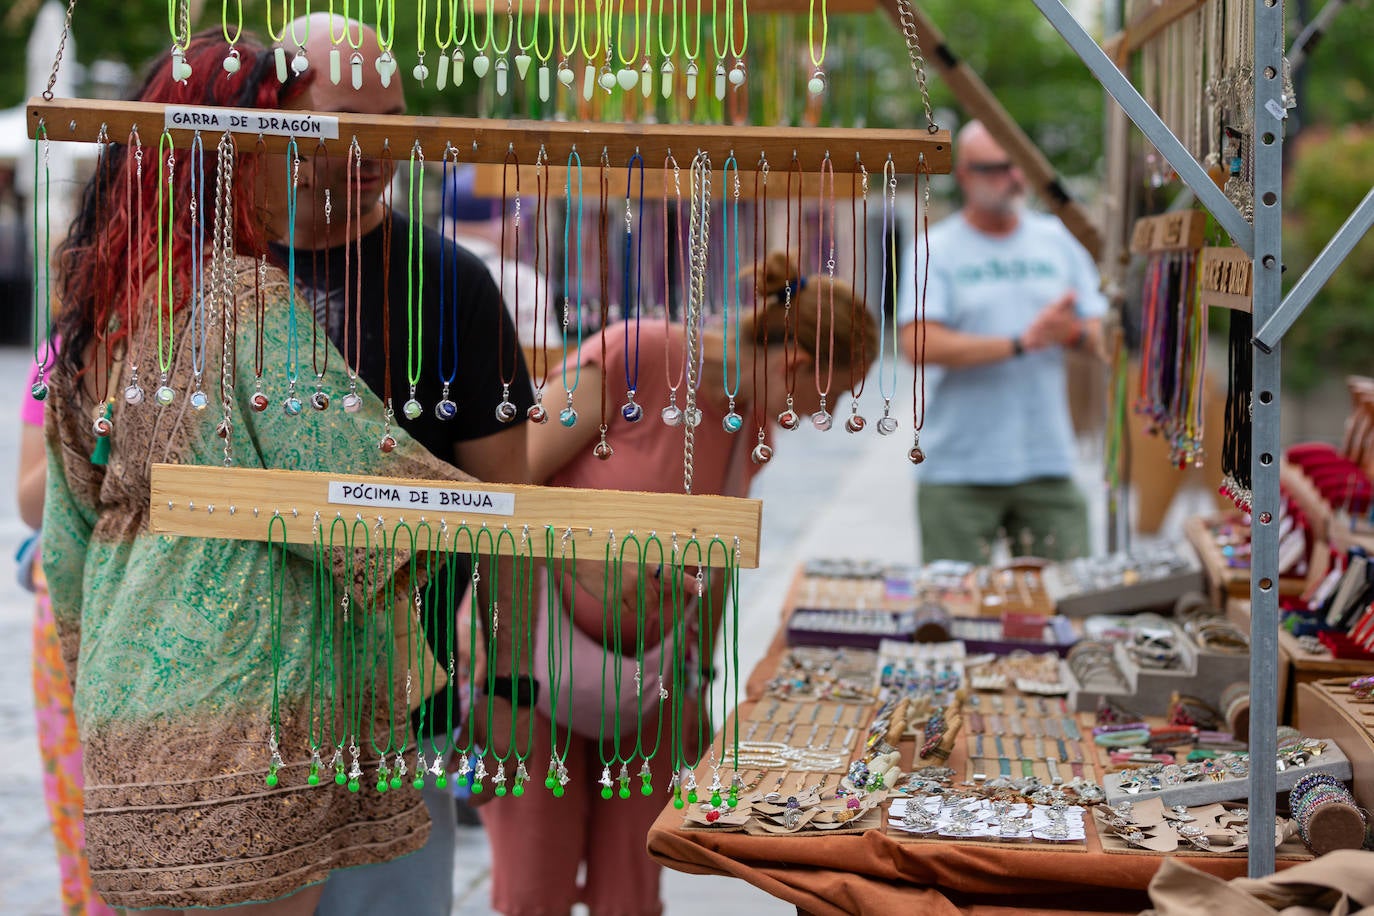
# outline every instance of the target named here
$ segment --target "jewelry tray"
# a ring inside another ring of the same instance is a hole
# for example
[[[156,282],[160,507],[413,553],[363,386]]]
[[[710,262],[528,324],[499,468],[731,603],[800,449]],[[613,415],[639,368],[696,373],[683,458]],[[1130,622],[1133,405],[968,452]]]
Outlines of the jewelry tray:
[[[1185,805],[1192,807],[1218,802],[1245,800],[1249,793],[1249,778],[1226,779],[1219,781],[1204,780],[1167,787],[1160,791],[1125,792],[1121,787],[1124,775],[1128,775],[1130,771],[1123,773],[1108,773],[1103,780],[1107,804],[1111,805],[1122,801],[1139,802],[1159,798],[1166,807]],[[1314,762],[1302,767],[1290,767],[1277,773],[1277,792],[1287,792],[1304,776],[1314,773],[1326,773],[1342,781],[1349,781],[1352,776],[1351,764],[1336,742],[1328,738],[1326,748]]]

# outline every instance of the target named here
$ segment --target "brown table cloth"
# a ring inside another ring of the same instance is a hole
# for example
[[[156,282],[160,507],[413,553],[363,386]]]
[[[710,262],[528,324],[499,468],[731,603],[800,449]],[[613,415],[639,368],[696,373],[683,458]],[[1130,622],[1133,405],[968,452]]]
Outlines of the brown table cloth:
[[[828,915],[858,913],[918,913],[924,916],[948,916],[959,913],[992,916],[1011,908],[1020,913],[1059,913],[1137,912],[1149,905],[1145,890],[1163,857],[1152,854],[1112,854],[1103,852],[1091,816],[1085,818],[1087,844],[1062,851],[1041,847],[1019,848],[991,843],[895,839],[876,829],[857,835],[823,836],[760,836],[682,829],[683,815],[669,803],[648,832],[648,853],[666,867],[687,873],[735,876],[809,913]],[[747,718],[787,649],[784,625],[746,684],[747,699],[736,713]],[[1227,880],[1245,875],[1246,858],[1191,856],[1188,864]],[[959,773],[964,765],[963,740],[949,762]]]

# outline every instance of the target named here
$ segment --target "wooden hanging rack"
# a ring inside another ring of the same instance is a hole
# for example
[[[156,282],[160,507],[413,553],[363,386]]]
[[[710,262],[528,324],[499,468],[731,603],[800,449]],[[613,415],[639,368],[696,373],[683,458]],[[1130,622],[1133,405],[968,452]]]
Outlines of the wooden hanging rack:
[[[472,190],[474,197],[500,200],[503,192],[503,168],[500,164],[476,164]],[[666,186],[670,200],[676,192],[671,179],[664,180],[662,162],[645,162],[644,195],[646,200],[661,200]],[[770,201],[780,201],[786,196],[788,176],[786,167],[769,162],[768,196]],[[758,162],[754,160],[739,162],[740,200],[754,200],[754,175]],[[805,171],[802,175],[802,196],[814,200],[830,195],[830,182],[826,181],[823,195],[820,173]],[[583,191],[589,200],[598,193],[596,163],[583,163]],[[881,203],[882,184],[881,163],[875,168],[865,163],[870,173],[869,185],[870,203]],[[562,195],[568,169],[563,164],[549,164],[548,173],[554,195]],[[727,183],[720,178],[723,160],[713,162],[714,172],[710,191],[713,198],[719,200],[727,197]],[[836,174],[833,191],[836,199],[848,200],[855,195],[851,193],[851,173]],[[535,187],[535,167],[523,163],[520,167],[521,193],[530,194]],[[612,199],[624,200],[625,169],[622,161],[617,167],[611,190]],[[690,161],[680,160],[682,197],[685,205],[691,192]],[[514,194],[514,169],[508,169],[509,176],[505,188],[506,193]],[[639,196],[639,180],[637,172],[632,184],[634,197]]]
[[[307,155],[322,141],[333,155],[342,155],[355,137],[364,157],[406,159],[417,141],[430,162],[438,162],[450,143],[464,162],[502,163],[512,149],[522,163],[533,163],[541,148],[555,164],[577,149],[585,167],[597,165],[603,150],[616,165],[622,165],[638,151],[647,164],[660,163],[671,151],[686,168],[697,151],[706,151],[717,169],[733,151],[741,163],[755,161],[764,154],[777,172],[785,172],[795,154],[804,171],[817,171],[828,154],[836,173],[850,173],[860,161],[875,173],[890,156],[900,174],[915,174],[921,155],[930,174],[949,173],[952,163],[949,131],[866,129],[565,122],[251,110],[96,100],[33,98],[27,107],[28,134],[33,138],[41,121],[52,141],[96,142],[103,125],[109,138],[122,143],[137,126],[145,143],[155,146],[165,125],[176,148],[189,148],[197,129],[204,138],[217,137],[227,129],[245,138],[262,138],[269,152],[285,152],[294,130],[300,154]]]
[[[783,14],[808,15],[810,11],[810,0],[748,0],[748,14]],[[877,0],[826,0],[826,14],[857,14],[870,13],[877,9]],[[494,4],[497,15],[505,15],[507,11],[507,0],[473,0],[473,12],[485,15],[488,7]],[[536,0],[510,0],[509,12],[531,14],[536,12]],[[538,0],[538,11],[547,16],[551,6],[550,0]],[[707,20],[712,13],[703,7],[700,19]],[[739,19],[740,11],[738,4],[733,14]]]
[[[1193,12],[1205,4],[1206,0],[1156,0],[1156,4],[1152,5],[1147,11],[1139,15],[1121,31],[1102,42],[1103,49],[1119,68],[1125,69],[1131,54],[1145,45],[1175,22]]]
[[[1169,252],[1198,251],[1203,247],[1205,239],[1206,213],[1194,210],[1182,210],[1138,219],[1133,227],[1130,249],[1134,254],[1149,255]]]
[[[547,526],[576,544],[579,558],[600,559],[612,533],[619,543],[632,532],[642,542],[655,532],[670,556],[675,536],[680,548],[695,536],[702,547],[701,565],[724,565],[726,559],[719,547],[708,557],[707,544],[718,535],[733,554],[737,537],[740,568],[758,568],[762,501],[720,496],[629,492],[433,480],[415,480],[327,473],[226,467],[155,464],[151,476],[150,530],[157,534],[267,541],[269,522],[276,514],[286,518],[286,542],[313,543],[316,513],[323,527],[340,518],[350,523],[365,522],[370,529],[380,523],[389,534],[398,523],[429,523],[442,547],[460,526],[513,531],[516,549],[525,530],[540,545]],[[512,553],[510,539],[496,545],[499,553]],[[695,549],[687,559],[696,563]]]

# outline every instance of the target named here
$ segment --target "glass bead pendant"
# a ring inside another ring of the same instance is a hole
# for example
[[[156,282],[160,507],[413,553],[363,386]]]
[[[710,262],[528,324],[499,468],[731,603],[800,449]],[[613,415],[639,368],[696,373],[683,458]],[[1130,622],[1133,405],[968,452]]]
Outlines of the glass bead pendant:
[[[527,418],[530,422],[538,424],[545,424],[548,420],[548,411],[543,407],[542,402],[538,402],[527,409]]]
[[[743,60],[737,59],[736,63],[730,71],[728,76],[730,84],[736,89],[740,88],[744,84],[746,77],[746,70]]]
[[[548,102],[551,92],[551,72],[548,66],[541,64],[537,72],[537,82],[539,97],[542,102]]]
[[[390,454],[396,448],[397,442],[394,436],[388,433],[382,439],[379,444],[380,451],[385,454]]]
[[[360,411],[362,406],[362,397],[355,392],[351,392],[344,396],[342,403],[345,411],[349,413],[356,413]]]
[[[618,796],[624,800],[630,797],[629,783],[630,777],[627,764],[622,764],[618,777],[619,787]]]
[[[524,793],[524,784],[528,779],[528,772],[522,759],[517,765],[514,782],[511,792],[514,797],[521,797]]]
[[[736,433],[741,430],[744,422],[742,417],[732,409],[722,418],[722,427],[728,433]]]
[[[33,399],[41,402],[45,400],[49,392],[49,388],[40,375],[38,380],[31,386],[31,395]]]
[[[566,428],[571,428],[576,425],[578,418],[577,410],[570,405],[561,410],[559,416],[559,422]]]
[[[298,416],[302,412],[303,406],[303,401],[293,393],[288,395],[283,404],[283,410],[286,415],[292,417]]]
[[[622,417],[628,422],[633,423],[637,423],[643,418],[643,407],[639,404],[635,402],[632,397],[621,408]]]
[[[886,436],[890,435],[896,431],[898,427],[898,421],[890,416],[886,415],[877,421],[877,429],[880,435]]]
[[[808,92],[813,96],[818,96],[825,92],[827,85],[827,79],[825,74],[822,70],[816,69],[807,84]]]
[[[304,49],[298,49],[291,62],[291,69],[295,75],[299,76],[307,71],[309,67],[309,62]]]
[[[422,405],[414,398],[412,392],[412,397],[407,400],[404,404],[402,410],[403,415],[408,419],[415,420],[419,418],[423,412]]]
[[[168,406],[173,403],[175,396],[175,391],[169,386],[164,383],[157,390],[155,394],[155,400],[161,406]],[[261,408],[257,408],[256,396],[255,394],[253,405],[257,410],[265,409],[266,405]],[[263,402],[267,398],[263,395]]]
[[[499,762],[494,777],[495,788],[494,794],[499,797],[504,797],[507,793],[506,783],[507,779],[504,766],[504,762]]]
[[[651,782],[652,780],[652,773],[647,760],[643,762],[638,774],[641,780],[641,794],[645,796],[651,796],[653,791]]]
[[[189,402],[191,407],[197,411],[203,411],[208,407],[209,401],[208,395],[202,390],[196,390],[190,395]]]
[[[311,396],[310,401],[312,408],[318,411],[326,411],[330,404],[330,397],[324,390],[316,390]]]
[[[777,421],[781,427],[789,431],[797,429],[799,425],[799,415],[790,407],[778,415]]]
[[[593,454],[600,460],[607,460],[613,456],[614,451],[611,445],[603,437],[593,449]]]
[[[226,74],[231,76],[239,71],[241,64],[240,54],[237,49],[232,47],[222,62],[222,66]]]
[[[671,403],[662,409],[660,415],[663,423],[669,427],[676,427],[682,424],[683,417],[681,409],[674,403]]]
[[[422,85],[429,76],[429,69],[422,60],[415,65],[412,71],[412,76],[416,83]]]
[[[858,433],[865,429],[866,425],[866,419],[857,413],[852,413],[850,417],[846,420],[845,427],[848,432],[853,433]]]
[[[828,431],[832,428],[833,418],[831,414],[823,408],[815,412],[811,416],[811,422],[814,428],[820,431]]]
[[[765,443],[759,442],[753,449],[750,457],[754,464],[763,465],[769,463],[773,455],[773,449]]]
[[[144,400],[145,394],[142,388],[138,384],[134,383],[127,386],[124,390],[124,398],[127,404],[134,405],[141,404]]]
[[[92,427],[94,435],[98,438],[106,438],[112,433],[112,421],[107,417],[102,415],[95,418]]]
[[[559,82],[565,87],[571,87],[575,79],[575,73],[565,58],[558,64],[556,76]]]

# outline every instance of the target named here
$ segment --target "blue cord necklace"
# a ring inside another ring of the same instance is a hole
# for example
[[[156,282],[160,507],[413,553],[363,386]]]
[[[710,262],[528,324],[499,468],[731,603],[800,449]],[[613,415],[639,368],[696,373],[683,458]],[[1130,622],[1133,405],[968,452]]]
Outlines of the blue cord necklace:
[[[730,205],[722,208],[722,244],[725,252],[724,293],[722,298],[724,311],[723,320],[724,332],[722,340],[724,392],[728,400],[728,411],[722,420],[723,429],[728,433],[738,433],[743,427],[743,418],[735,409],[740,383],[739,321],[738,280],[740,253],[739,201],[740,187],[738,164],[732,151],[723,165],[722,180],[729,185],[728,193],[732,194]],[[731,378],[731,347],[733,337],[733,382]]]
[[[569,256],[572,249],[572,228],[575,223],[580,229],[583,216],[583,195],[582,172],[580,155],[575,147],[569,152],[567,178],[565,185],[565,223],[563,251],[563,272],[565,299],[562,379],[567,397],[566,406],[560,411],[559,420],[564,427],[572,428],[579,418],[574,405],[574,394],[580,382],[581,353],[583,334],[582,309],[582,235],[580,231],[576,234],[576,256],[570,260],[576,264],[576,294],[569,304],[568,290],[573,289]],[[575,372],[572,384],[568,384],[568,330],[570,322],[576,325],[576,349]],[[573,215],[572,184],[574,169],[576,170],[576,216]]]
[[[642,279],[642,229],[644,178],[644,163],[638,149],[628,162],[625,211],[625,248],[623,278],[623,312],[628,316],[624,324],[625,358],[625,377],[628,399],[621,409],[622,416],[627,422],[638,423],[643,417],[643,407],[635,401],[639,370]],[[641,231],[636,234],[631,212],[631,198],[632,184],[636,162],[639,168],[639,197],[638,216]],[[628,318],[633,301],[634,327],[634,352],[632,365],[630,354],[630,327]],[[632,259],[634,263],[633,290],[631,272]]]
[[[450,398],[450,388],[456,377],[458,363],[457,294],[457,256],[449,257],[449,244],[441,244],[439,251],[439,319],[437,361],[442,388],[441,399],[435,406],[434,412],[437,420],[450,421],[457,415],[458,407]],[[457,166],[458,152],[451,144],[446,144],[442,161],[441,205],[440,224],[447,231],[450,200],[457,192],[451,180],[451,166]],[[451,341],[446,348],[446,333],[452,323]],[[453,304],[448,300],[451,294],[454,298]],[[449,269],[454,272],[450,278]]]

